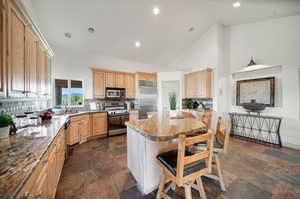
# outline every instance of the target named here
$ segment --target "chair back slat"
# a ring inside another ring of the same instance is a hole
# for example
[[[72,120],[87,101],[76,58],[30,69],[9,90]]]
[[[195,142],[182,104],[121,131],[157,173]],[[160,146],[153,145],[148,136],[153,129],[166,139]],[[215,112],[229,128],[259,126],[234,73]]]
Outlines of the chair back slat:
[[[221,138],[223,141],[223,152],[226,153],[227,153],[229,143],[230,131],[231,127],[231,123],[222,119],[220,116],[218,119],[216,131],[216,135],[215,133],[216,139],[217,139]]]
[[[194,162],[196,162],[200,160],[208,158],[210,153],[209,154],[209,150],[205,150],[205,151],[198,153],[195,154],[190,156],[185,156],[184,159],[184,165],[190,164]]]
[[[207,125],[207,129],[211,128],[211,118],[212,116],[211,111],[205,111],[202,115],[201,117],[201,121],[205,123]]]
[[[204,134],[197,136],[186,138],[185,142],[185,146],[188,146],[196,143],[208,141],[211,137],[212,135],[208,133]]]
[[[179,185],[183,184],[187,179],[191,180],[195,177],[193,176],[198,176],[203,173],[210,173],[211,171],[212,160],[213,150],[213,142],[214,136],[213,132],[210,128],[207,133],[200,135],[186,138],[185,134],[179,136],[178,147],[178,151],[176,176],[176,180]],[[207,142],[207,148],[205,151],[199,152],[193,155],[185,156],[186,147],[193,144],[200,142]],[[206,166],[205,168],[201,169],[201,170],[190,174],[186,176],[183,176],[185,166],[187,166],[201,160],[205,160]]]

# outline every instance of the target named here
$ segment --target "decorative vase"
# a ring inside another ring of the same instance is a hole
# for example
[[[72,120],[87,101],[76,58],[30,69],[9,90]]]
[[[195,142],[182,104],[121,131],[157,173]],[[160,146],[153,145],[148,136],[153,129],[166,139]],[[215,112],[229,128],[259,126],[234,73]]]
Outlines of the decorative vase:
[[[9,134],[10,126],[8,126],[0,128],[0,138],[4,138],[9,136]]]

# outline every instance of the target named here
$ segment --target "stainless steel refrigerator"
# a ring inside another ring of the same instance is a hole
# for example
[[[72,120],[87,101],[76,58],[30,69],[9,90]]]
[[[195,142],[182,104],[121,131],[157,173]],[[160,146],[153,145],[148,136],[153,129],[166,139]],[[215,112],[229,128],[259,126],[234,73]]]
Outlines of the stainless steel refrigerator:
[[[140,80],[138,81],[137,98],[137,105],[139,108],[139,119],[143,119],[147,118],[147,112],[156,112],[157,110],[157,83],[156,81],[152,81]]]

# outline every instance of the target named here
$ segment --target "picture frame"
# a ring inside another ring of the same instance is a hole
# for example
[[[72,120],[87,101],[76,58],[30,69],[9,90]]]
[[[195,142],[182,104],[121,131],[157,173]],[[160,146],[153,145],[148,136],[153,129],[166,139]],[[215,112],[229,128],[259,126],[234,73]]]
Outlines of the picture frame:
[[[275,105],[275,77],[268,77],[266,78],[249,79],[245,80],[238,80],[236,83],[236,105],[241,107],[243,103],[249,103],[252,102],[250,101],[255,99],[256,103],[261,103],[265,105],[263,106],[270,107],[274,107]]]

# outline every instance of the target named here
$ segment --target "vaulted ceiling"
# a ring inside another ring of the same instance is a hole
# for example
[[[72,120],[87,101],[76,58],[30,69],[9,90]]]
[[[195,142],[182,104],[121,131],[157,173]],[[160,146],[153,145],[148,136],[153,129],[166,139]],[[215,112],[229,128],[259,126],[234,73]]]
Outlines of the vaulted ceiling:
[[[221,23],[227,26],[292,15],[300,14],[300,0],[240,0],[242,6],[238,8],[233,8],[234,0],[124,0],[31,0],[32,5],[42,31],[51,45],[59,48],[84,59],[92,56],[102,56],[115,57],[119,59],[130,60],[141,63],[152,65],[164,66],[178,56],[183,49],[190,45],[204,33],[208,28],[217,23]],[[160,7],[160,13],[157,17],[153,15],[152,10],[154,6]],[[137,48],[133,45],[136,40],[141,41],[141,47]],[[96,31],[91,34],[88,30],[89,27],[93,27]],[[72,38],[66,38],[64,33],[71,33]],[[188,30],[193,27],[193,31]]]

